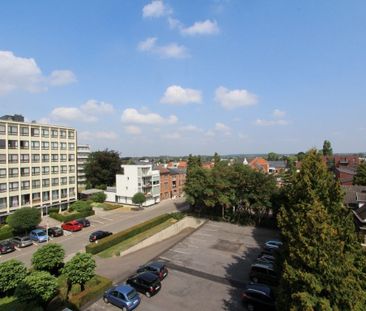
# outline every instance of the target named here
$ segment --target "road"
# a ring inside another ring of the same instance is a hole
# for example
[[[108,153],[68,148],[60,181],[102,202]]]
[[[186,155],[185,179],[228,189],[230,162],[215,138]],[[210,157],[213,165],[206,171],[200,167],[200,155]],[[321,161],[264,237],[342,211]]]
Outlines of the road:
[[[90,233],[96,230],[104,230],[114,232],[118,232],[126,229],[134,225],[138,224],[165,213],[177,211],[188,208],[183,197],[175,200],[165,200],[154,206],[148,207],[141,211],[134,211],[128,212],[117,210],[119,209],[106,212],[102,211],[97,211],[96,215],[87,218],[91,221],[91,227],[85,228],[81,231],[73,233],[65,232],[67,234],[62,237],[54,238],[51,242],[61,243],[65,251],[65,261],[67,261],[73,257],[77,252],[84,251],[86,246],[89,242],[88,240]],[[16,259],[22,262],[29,267],[31,264],[31,260],[33,252],[43,245],[36,244],[27,248],[17,249],[15,252],[0,256],[0,263],[10,259]]]

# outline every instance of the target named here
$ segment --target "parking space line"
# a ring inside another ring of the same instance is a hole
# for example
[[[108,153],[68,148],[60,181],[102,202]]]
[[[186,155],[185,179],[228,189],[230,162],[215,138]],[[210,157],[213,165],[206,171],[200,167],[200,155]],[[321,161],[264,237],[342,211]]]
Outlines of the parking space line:
[[[98,216],[100,218],[104,220],[111,221],[112,221],[114,220],[109,218]]]
[[[98,224],[103,224],[105,223],[94,219],[93,218],[93,222],[100,223]]]
[[[182,254],[191,254],[189,252],[179,251],[180,250],[170,249],[172,250],[168,250],[170,251]]]

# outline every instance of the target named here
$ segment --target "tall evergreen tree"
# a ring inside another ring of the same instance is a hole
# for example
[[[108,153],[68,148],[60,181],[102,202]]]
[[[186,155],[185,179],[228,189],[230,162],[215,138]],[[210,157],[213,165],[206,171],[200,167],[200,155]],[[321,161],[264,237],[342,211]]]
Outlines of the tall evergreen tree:
[[[279,289],[278,306],[280,310],[363,310],[366,303],[366,276],[364,255],[356,236],[352,216],[348,210],[344,207],[342,194],[339,185],[328,171],[320,156],[315,150],[310,150],[302,162],[301,172],[293,175],[291,182],[286,187],[287,196],[286,205],[282,207],[278,217],[278,222],[284,242],[282,273]]]
[[[326,140],[324,140],[322,152],[324,156],[332,156],[333,154],[333,152],[330,141]]]
[[[366,186],[366,163],[364,160],[357,168],[356,174],[353,179],[353,184],[355,185],[359,185]]]

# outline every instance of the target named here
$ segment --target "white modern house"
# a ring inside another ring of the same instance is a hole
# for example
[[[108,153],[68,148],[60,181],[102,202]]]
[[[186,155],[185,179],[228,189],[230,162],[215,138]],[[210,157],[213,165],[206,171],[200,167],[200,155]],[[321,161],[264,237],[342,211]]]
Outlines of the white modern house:
[[[151,164],[142,165],[122,165],[122,173],[116,175],[116,187],[108,188],[105,192],[107,196],[106,201],[131,205],[133,205],[132,198],[137,192],[145,193],[146,201],[142,206],[149,206],[160,202],[160,170],[154,170]]]

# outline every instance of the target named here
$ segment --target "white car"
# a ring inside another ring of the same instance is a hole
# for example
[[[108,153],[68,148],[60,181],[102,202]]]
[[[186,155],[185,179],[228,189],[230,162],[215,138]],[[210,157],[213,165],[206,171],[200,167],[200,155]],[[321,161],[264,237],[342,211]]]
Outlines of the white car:
[[[281,247],[284,244],[281,241],[277,240],[270,240],[265,243],[265,248],[273,248],[277,249]]]

